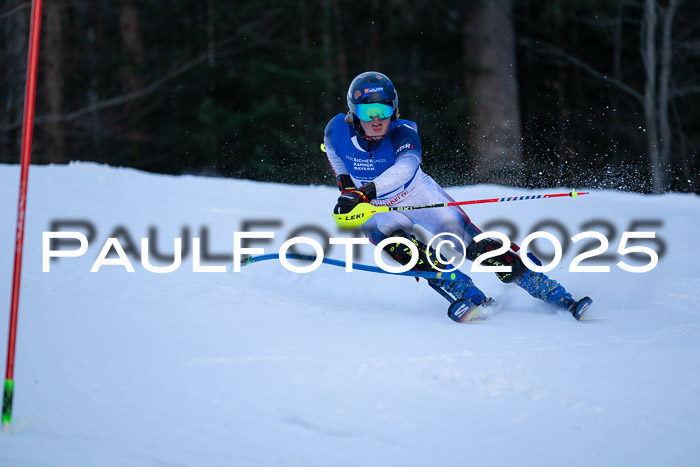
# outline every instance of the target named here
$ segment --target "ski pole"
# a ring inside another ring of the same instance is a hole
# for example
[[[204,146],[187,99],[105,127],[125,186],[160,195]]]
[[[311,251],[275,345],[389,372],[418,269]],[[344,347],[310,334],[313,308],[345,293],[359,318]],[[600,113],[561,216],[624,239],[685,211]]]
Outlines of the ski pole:
[[[573,189],[571,192],[554,194],[534,195],[515,196],[464,201],[411,206],[377,206],[367,203],[361,203],[356,206],[349,212],[345,214],[333,214],[336,223],[341,229],[350,230],[360,226],[375,214],[383,212],[423,209],[456,206],[475,204],[541,199],[563,197],[574,197],[589,194],[588,192],[577,192]]]
[[[13,275],[6,369],[3,394],[3,400],[1,421],[3,430],[7,432],[11,431],[12,412],[14,389],[14,371],[20,288],[27,194],[28,174],[30,165],[36,94],[36,85],[41,25],[42,0],[33,0],[32,4],[29,37],[29,51],[27,63],[23,125],[22,129],[20,187],[19,191],[15,243],[14,270]]]
[[[412,270],[401,273],[394,273],[386,271],[378,267],[351,262],[353,269],[357,270],[394,275],[408,276],[413,277],[421,277],[427,279],[447,279],[454,280],[457,274],[451,271],[446,272],[436,271],[418,271]],[[279,259],[279,253],[274,253],[247,257],[241,260],[240,265],[244,266],[262,261]],[[287,253],[285,258],[290,259],[313,262],[317,260],[316,255],[311,255]],[[323,263],[335,266],[346,267],[346,262],[324,257],[322,260]]]

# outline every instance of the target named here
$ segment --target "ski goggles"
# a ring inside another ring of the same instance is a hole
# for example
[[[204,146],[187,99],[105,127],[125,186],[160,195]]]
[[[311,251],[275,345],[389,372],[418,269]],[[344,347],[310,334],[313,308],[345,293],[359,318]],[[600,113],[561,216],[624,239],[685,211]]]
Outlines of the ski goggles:
[[[356,107],[355,112],[358,118],[363,121],[370,122],[376,117],[383,120],[391,117],[395,109],[390,105],[379,103],[368,103],[366,104],[357,104]]]

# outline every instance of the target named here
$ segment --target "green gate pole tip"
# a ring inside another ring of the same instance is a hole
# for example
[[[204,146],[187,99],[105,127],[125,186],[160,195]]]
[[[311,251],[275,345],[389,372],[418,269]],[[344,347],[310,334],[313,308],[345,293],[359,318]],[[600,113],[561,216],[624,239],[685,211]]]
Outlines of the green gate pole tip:
[[[13,394],[14,384],[13,380],[7,379],[6,378],[4,386],[3,402],[2,413],[2,428],[4,432],[10,433],[11,421],[12,410]]]

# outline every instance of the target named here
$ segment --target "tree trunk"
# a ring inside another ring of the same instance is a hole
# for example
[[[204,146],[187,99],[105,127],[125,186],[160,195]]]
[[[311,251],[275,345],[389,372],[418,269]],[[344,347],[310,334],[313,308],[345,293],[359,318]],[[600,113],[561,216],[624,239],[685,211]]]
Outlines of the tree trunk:
[[[325,115],[331,115],[335,109],[333,109],[332,103],[335,99],[334,72],[333,47],[330,27],[324,27],[322,34],[322,44],[324,71],[324,97],[322,101],[323,109]],[[324,23],[328,25],[332,24],[332,6],[329,1],[322,1],[322,8]]]
[[[2,40],[2,51],[4,55],[1,87],[3,96],[3,109],[0,115],[0,123],[7,125],[22,121],[27,66],[29,22],[30,8],[22,8],[23,0],[12,0],[1,10],[9,15],[3,22]],[[17,129],[8,130],[0,135],[0,163],[18,163],[20,159],[21,124]]]
[[[134,4],[133,0],[124,0],[120,3],[119,12],[119,26],[122,49],[125,59],[122,76],[123,80],[123,94],[129,94],[141,90],[144,86],[141,74],[145,56],[141,31],[141,17],[139,8]],[[126,132],[127,138],[131,144],[129,148],[131,154],[135,148],[134,143],[142,143],[145,139],[145,134],[138,120],[141,115],[141,104],[139,100],[134,100],[127,103],[124,108],[124,114],[126,118]]]
[[[647,147],[653,191],[659,194],[662,190],[661,169],[659,162],[658,133],[658,121],[656,117],[656,90],[657,72],[656,68],[657,60],[655,36],[657,23],[656,4],[655,0],[645,0],[641,36],[641,50],[646,78],[643,103],[646,128]]]
[[[622,81],[622,61],[623,39],[623,0],[616,0],[616,11],[613,50],[613,78],[618,81]],[[610,133],[612,144],[610,150],[612,154],[611,164],[614,166],[620,162],[619,155],[619,149],[617,144],[619,123],[619,112],[617,111],[620,105],[619,90],[614,87],[610,87],[608,98],[610,102],[610,110],[609,114],[611,121]]]
[[[343,83],[340,88],[343,89],[348,84],[351,77],[349,77],[347,61],[347,55],[343,43],[342,18],[337,0],[331,0],[332,10],[332,18],[333,22],[328,24],[335,24],[339,26],[332,28],[334,33],[334,39],[337,62],[337,76],[340,83]]]
[[[45,94],[44,98],[50,115],[58,117],[63,114],[65,97],[64,93],[63,44],[63,6],[59,0],[46,2],[45,21],[43,27],[45,36],[42,46],[42,54],[45,65],[43,76],[43,82]],[[66,163],[70,161],[66,149],[66,142],[63,124],[57,119],[51,119],[46,122],[47,143],[45,151],[49,163]]]
[[[383,45],[380,41],[379,25],[377,21],[371,21],[369,28],[369,41],[367,49],[370,67],[371,71],[377,71],[382,72],[381,67],[381,50]],[[379,0],[372,0],[370,10],[371,12],[370,17],[380,16],[381,14],[383,4],[380,4]],[[370,70],[361,70],[365,72]]]
[[[309,47],[310,43],[309,35],[308,18],[308,6],[306,0],[298,0],[298,7],[299,15],[297,24],[299,28],[300,47],[304,48]]]
[[[207,0],[207,9],[206,13],[207,19],[206,29],[207,33],[207,39],[208,65],[211,69],[216,66],[215,33],[215,11],[214,0]]]
[[[672,62],[672,28],[676,10],[678,4],[678,0],[670,0],[668,5],[664,13],[661,34],[661,54],[659,68],[658,115],[659,135],[659,163],[661,167],[661,184],[664,189],[669,189],[669,177],[671,169],[670,164],[670,156],[672,144],[672,137],[669,112]]]
[[[466,11],[465,36],[465,51],[467,64],[472,66],[475,71],[468,72],[466,77],[468,97],[475,102],[476,110],[473,116],[473,127],[470,138],[476,150],[474,169],[479,180],[500,183],[508,183],[508,178],[505,172],[519,168],[522,163],[521,136],[521,124],[519,110],[514,29],[512,19],[512,0],[499,0],[489,1],[481,0],[471,4]]]
[[[104,22],[103,17],[100,13],[99,6],[94,4],[84,10],[83,17],[79,23],[83,26],[87,40],[87,48],[85,56],[86,62],[91,69],[98,70],[101,54],[101,49],[104,42]],[[95,108],[86,119],[91,130],[89,133],[90,142],[91,158],[99,162],[102,160],[104,152],[104,136],[103,113]],[[91,73],[89,77],[85,91],[85,99],[89,107],[94,107],[99,101],[101,96],[98,77],[98,73]]]

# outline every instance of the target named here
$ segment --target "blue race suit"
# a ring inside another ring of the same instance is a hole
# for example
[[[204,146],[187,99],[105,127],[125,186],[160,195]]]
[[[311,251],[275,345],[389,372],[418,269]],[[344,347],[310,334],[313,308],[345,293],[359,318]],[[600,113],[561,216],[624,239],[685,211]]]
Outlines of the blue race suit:
[[[454,202],[452,198],[429,176],[421,170],[421,145],[416,123],[401,119],[393,121],[386,136],[378,141],[365,141],[356,131],[354,125],[346,123],[344,114],[339,114],[328,123],[325,131],[324,144],[329,162],[336,176],[346,174],[350,176],[357,187],[373,181],[378,195],[371,203],[375,205],[402,206]],[[480,231],[461,208],[455,207],[401,211],[375,214],[362,227],[364,233],[375,245],[400,229],[412,234],[414,225],[419,225],[432,234],[451,233],[460,237],[467,246]]]

